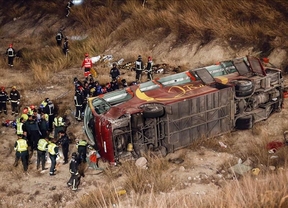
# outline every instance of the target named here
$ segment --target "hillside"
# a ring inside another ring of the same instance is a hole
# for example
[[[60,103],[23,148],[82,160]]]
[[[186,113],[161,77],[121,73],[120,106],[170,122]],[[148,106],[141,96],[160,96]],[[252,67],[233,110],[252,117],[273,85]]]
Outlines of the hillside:
[[[167,74],[174,73],[173,69],[183,70],[195,68],[248,55],[254,55],[260,58],[268,57],[272,64],[287,72],[288,2],[281,0],[233,1],[229,4],[225,1],[203,0],[162,0],[130,0],[124,1],[102,0],[86,0],[81,4],[72,6],[70,16],[65,18],[65,8],[67,1],[0,0],[0,68],[1,72],[0,86],[5,86],[8,92],[14,84],[21,93],[21,109],[32,104],[38,106],[47,96],[53,101],[62,115],[67,115],[71,123],[67,130],[71,138],[85,138],[82,128],[83,124],[74,119],[75,108],[73,101],[74,92],[73,77],[84,79],[80,66],[86,52],[93,56],[113,55],[112,62],[96,62],[95,67],[98,73],[97,79],[102,85],[109,81],[110,63],[124,58],[124,63],[134,62],[139,54],[145,59],[152,55],[154,63],[167,66]],[[35,154],[29,169],[29,176],[23,175],[22,166],[13,168],[14,156],[13,146],[17,136],[12,128],[0,126],[0,135],[3,141],[0,151],[2,156],[0,160],[2,164],[0,189],[1,207],[85,207],[90,206],[103,207],[234,207],[284,207],[288,192],[287,185],[287,147],[276,153],[277,159],[273,160],[264,147],[268,141],[283,139],[283,133],[287,128],[287,101],[285,101],[283,110],[267,120],[256,125],[251,130],[234,132],[220,137],[196,142],[191,147],[169,154],[166,158],[148,157],[148,171],[135,169],[134,161],[122,161],[122,166],[112,167],[100,160],[100,166],[106,168],[104,172],[86,169],[86,175],[82,180],[78,192],[73,192],[65,186],[69,176],[68,166],[59,162],[57,175],[52,179],[47,173],[42,174],[35,169]],[[260,175],[234,176],[228,169],[240,160],[248,162],[252,158],[250,166],[261,169]],[[70,49],[67,58],[56,45],[55,36],[60,28],[64,28],[63,34],[69,39]],[[18,53],[13,69],[7,65],[6,50],[11,42]],[[135,81],[135,72],[121,68],[121,76],[129,82]],[[8,104],[8,115],[1,114],[2,122],[15,119]],[[118,190],[127,190],[127,194],[119,195]],[[70,155],[75,149],[75,142],[70,147]],[[219,141],[224,143],[228,148],[221,147]],[[282,180],[284,185],[279,185],[278,180]],[[166,74],[157,74],[154,76],[166,76]]]

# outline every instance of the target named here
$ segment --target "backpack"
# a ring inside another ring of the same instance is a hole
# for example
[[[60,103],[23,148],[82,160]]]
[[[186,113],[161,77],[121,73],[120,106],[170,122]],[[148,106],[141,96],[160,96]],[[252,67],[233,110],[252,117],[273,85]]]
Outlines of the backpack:
[[[62,40],[62,36],[61,33],[58,33],[56,36],[56,40]]]

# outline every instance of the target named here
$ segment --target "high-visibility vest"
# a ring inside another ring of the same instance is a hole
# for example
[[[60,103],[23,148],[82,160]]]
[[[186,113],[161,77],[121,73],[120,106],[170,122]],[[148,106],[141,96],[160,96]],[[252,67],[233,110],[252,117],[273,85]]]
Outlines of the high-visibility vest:
[[[17,147],[16,145],[15,150],[20,152],[27,151],[28,148],[27,141],[21,138],[22,139],[18,139],[17,142]]]
[[[78,144],[78,146],[87,146],[88,143],[84,140],[80,140]]]
[[[49,104],[45,101],[42,101],[40,105],[44,106],[43,107],[43,108],[47,106],[45,105]]]
[[[40,139],[38,142],[38,147],[37,145],[38,150],[42,151],[46,151],[46,147],[48,143],[45,139]]]
[[[49,154],[54,155],[56,155],[55,149],[56,145],[55,143],[50,143],[48,146],[48,150]]]
[[[143,70],[142,67],[142,62],[140,61],[136,61],[136,70]]]
[[[63,118],[61,117],[56,118],[58,117],[54,118],[54,120],[53,124],[57,127],[63,126],[66,124],[63,122]]]
[[[91,68],[92,66],[92,62],[90,58],[85,58],[82,65],[83,66],[86,68]]]
[[[16,127],[16,134],[18,135],[22,135],[23,133],[23,128],[22,130],[23,123],[21,122],[17,122]]]
[[[21,118],[23,118],[24,121],[27,121],[28,119],[28,115],[27,114],[23,114],[22,113]]]

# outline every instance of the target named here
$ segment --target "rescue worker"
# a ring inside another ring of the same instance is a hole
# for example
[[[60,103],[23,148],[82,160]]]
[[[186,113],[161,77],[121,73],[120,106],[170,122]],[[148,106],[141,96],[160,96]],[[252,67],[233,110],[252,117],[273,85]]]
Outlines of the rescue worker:
[[[146,69],[147,71],[147,81],[153,80],[153,62],[151,57],[149,55]]]
[[[40,162],[41,164],[42,170],[46,170],[49,168],[45,168],[46,158],[46,153],[48,149],[48,142],[49,137],[47,135],[47,137],[39,139],[37,147],[37,170],[39,170],[40,166]]]
[[[63,37],[62,29],[60,29],[56,35],[56,41],[58,46],[61,46],[62,44],[62,40],[64,36]]]
[[[118,81],[116,80],[112,80],[110,83],[112,90],[113,91],[119,89]]]
[[[1,115],[3,109],[3,111],[7,116],[7,103],[9,100],[9,98],[7,92],[5,91],[5,87],[1,87],[0,96],[0,113]]]
[[[64,54],[67,56],[69,51],[69,44],[68,39],[69,38],[65,37],[63,45],[63,49],[62,49]]]
[[[110,76],[113,82],[113,80],[118,80],[118,79],[120,75],[119,69],[117,68],[117,64],[115,63],[113,63],[113,66],[110,71]]]
[[[44,138],[46,138],[49,134],[49,130],[48,115],[46,114],[43,113],[45,112],[41,112],[41,118],[38,124],[39,124],[39,129],[41,133],[41,137]]]
[[[85,57],[82,63],[81,68],[81,70],[84,66],[84,77],[87,78],[91,75],[90,69],[91,69],[93,65],[92,61],[89,57],[89,54],[87,53],[85,53]]]
[[[71,7],[74,5],[73,0],[72,0],[68,1],[68,2],[66,6],[66,17],[68,17],[70,13]]]
[[[64,160],[63,164],[67,164],[68,162],[68,158],[69,148],[70,140],[68,136],[64,130],[60,130],[62,131],[59,131],[59,140],[57,142],[58,145],[61,145],[64,158]]]
[[[75,92],[74,99],[74,101],[76,109],[75,117],[77,121],[81,121],[82,120],[81,117],[83,108],[84,98],[85,100],[84,95],[78,88]]]
[[[55,110],[54,105],[50,99],[48,98],[47,98],[40,104],[43,104],[44,108],[43,107],[43,112],[49,116],[48,120],[49,124],[49,131],[52,131],[53,129],[53,123],[55,115],[54,116]]]
[[[72,186],[72,190],[75,191],[77,190],[80,183],[80,180],[81,176],[78,171],[78,168],[79,164],[77,158],[77,153],[75,152],[72,153],[72,158],[69,165],[69,171],[71,175],[71,176],[68,182],[67,183],[68,187]]]
[[[77,149],[79,156],[80,163],[81,162],[86,163],[87,161],[86,162],[87,152],[87,148],[91,148],[91,147],[87,142],[85,139],[80,139],[76,144]]]
[[[75,88],[76,91],[80,85],[81,87],[82,85],[81,80],[80,82],[76,76],[73,81]]]
[[[9,101],[11,102],[12,114],[12,115],[16,114],[14,115],[17,116],[19,112],[20,97],[20,93],[16,90],[16,86],[13,86],[11,92],[10,90],[10,94]]]
[[[138,58],[135,63],[136,78],[136,82],[137,82],[141,81],[142,71],[143,73],[144,67],[144,63],[143,63],[141,55],[139,55]]]
[[[26,121],[28,120],[28,108],[26,107],[25,106],[22,112],[21,117],[21,118],[25,119],[23,120]]]
[[[51,165],[49,175],[52,176],[57,175],[55,174],[56,170],[56,162],[57,156],[59,153],[59,149],[55,142],[56,142],[55,138],[53,138],[48,145],[48,149],[49,157],[51,161]]]
[[[13,64],[14,58],[16,55],[16,53],[14,49],[12,44],[10,44],[8,49],[6,50],[6,54],[8,57],[8,65],[12,67],[13,67]]]
[[[24,134],[23,127],[24,122],[25,122],[23,117],[20,117],[20,118],[16,120],[16,134],[19,135],[23,135]]]
[[[29,148],[29,158],[31,159],[33,155],[33,151],[38,149],[37,148],[38,142],[40,138],[40,132],[38,124],[36,120],[36,117],[32,115],[28,115],[28,119],[25,123],[25,129],[23,126],[23,131],[25,130],[27,133],[24,134],[27,135],[27,141]]]
[[[59,131],[65,130],[65,123],[63,117],[62,117],[59,115],[57,115],[54,119],[53,123],[54,129],[54,138],[57,138]]]
[[[18,134],[18,138],[14,145],[14,150],[16,151],[16,155],[14,165],[15,168],[16,166],[17,168],[19,159],[21,159],[23,167],[25,173],[27,173],[28,167],[28,156],[29,158],[28,149],[28,145],[26,140],[21,137],[23,136],[19,135]]]

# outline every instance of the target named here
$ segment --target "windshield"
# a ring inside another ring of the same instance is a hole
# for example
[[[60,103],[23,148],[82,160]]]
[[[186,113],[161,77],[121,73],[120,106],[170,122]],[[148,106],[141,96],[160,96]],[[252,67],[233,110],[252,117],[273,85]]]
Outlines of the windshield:
[[[94,109],[97,114],[100,115],[106,112],[111,108],[110,104],[105,101],[104,99],[100,98],[96,98],[92,100],[92,104],[93,105],[89,107],[91,108],[93,106]]]

